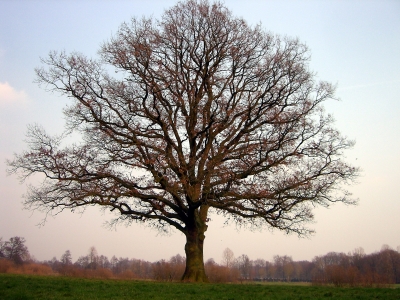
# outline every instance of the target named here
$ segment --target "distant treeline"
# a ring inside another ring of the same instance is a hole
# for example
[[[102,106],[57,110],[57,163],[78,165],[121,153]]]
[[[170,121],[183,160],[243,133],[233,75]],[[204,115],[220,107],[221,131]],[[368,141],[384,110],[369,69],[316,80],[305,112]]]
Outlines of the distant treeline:
[[[315,284],[332,284],[336,286],[373,286],[400,283],[400,249],[394,250],[385,245],[379,252],[366,254],[362,248],[358,248],[349,254],[332,252],[322,256],[317,256],[311,261],[293,261],[292,257],[276,255],[271,262],[263,259],[251,260],[245,253],[236,258],[229,248],[224,250],[220,264],[211,258],[205,262],[206,273],[211,282],[271,281],[302,282],[311,282]],[[148,279],[168,281],[179,281],[185,269],[185,258],[179,254],[172,257],[168,260],[161,260],[154,262],[131,258],[118,258],[114,256],[110,259],[106,256],[98,254],[95,247],[90,248],[87,255],[81,256],[73,263],[71,251],[67,250],[58,260],[55,256],[52,260],[40,262],[31,257],[22,237],[13,237],[8,241],[4,241],[0,237],[0,273],[58,274],[66,276],[104,278],[139,279]]]

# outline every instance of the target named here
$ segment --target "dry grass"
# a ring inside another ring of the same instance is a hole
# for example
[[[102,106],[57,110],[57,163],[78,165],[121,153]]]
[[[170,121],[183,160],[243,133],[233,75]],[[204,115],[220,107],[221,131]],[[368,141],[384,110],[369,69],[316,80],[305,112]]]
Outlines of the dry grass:
[[[35,263],[30,263],[19,265],[17,265],[10,261],[5,259],[1,259],[0,262],[0,273],[18,274],[37,275],[55,275],[54,271],[48,266],[43,264]]]

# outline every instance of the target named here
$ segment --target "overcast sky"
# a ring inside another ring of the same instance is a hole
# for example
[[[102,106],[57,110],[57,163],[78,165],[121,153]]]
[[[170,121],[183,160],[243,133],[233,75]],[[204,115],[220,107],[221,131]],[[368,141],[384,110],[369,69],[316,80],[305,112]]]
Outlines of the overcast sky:
[[[227,246],[238,256],[245,253],[252,259],[263,258],[271,261],[274,255],[290,255],[295,260],[308,260],[331,251],[348,253],[357,247],[363,247],[366,253],[378,251],[384,243],[396,249],[400,243],[400,1],[243,1],[225,0],[225,4],[237,16],[243,17],[251,24],[261,23],[265,30],[278,34],[296,37],[309,46],[312,56],[310,66],[317,74],[317,78],[337,84],[337,97],[341,100],[328,102],[325,109],[336,118],[336,127],[348,138],[356,141],[355,147],[347,153],[347,160],[363,170],[357,184],[349,188],[360,202],[358,206],[335,205],[328,209],[319,208],[315,210],[315,223],[310,225],[317,233],[306,240],[274,231],[251,231],[224,226],[223,219],[212,215],[205,241],[205,257],[221,261],[223,251]],[[0,237],[6,240],[15,235],[26,238],[29,251],[39,260],[58,258],[69,248],[75,261],[81,255],[86,255],[90,246],[95,246],[99,254],[150,260],[168,259],[177,253],[184,254],[184,236],[176,230],[167,236],[140,225],[121,226],[111,231],[103,225],[110,215],[92,207],[82,215],[65,212],[49,220],[43,227],[36,226],[44,218],[43,214],[24,210],[21,204],[26,187],[14,176],[6,176],[5,160],[27,148],[24,141],[27,124],[39,123],[51,133],[61,133],[64,123],[62,111],[68,100],[56,94],[48,93],[34,83],[34,68],[40,66],[40,57],[46,57],[50,50],[76,51],[95,57],[100,44],[111,37],[122,22],[129,21],[132,16],[160,16],[164,9],[174,5],[177,1],[46,1],[0,0]]]

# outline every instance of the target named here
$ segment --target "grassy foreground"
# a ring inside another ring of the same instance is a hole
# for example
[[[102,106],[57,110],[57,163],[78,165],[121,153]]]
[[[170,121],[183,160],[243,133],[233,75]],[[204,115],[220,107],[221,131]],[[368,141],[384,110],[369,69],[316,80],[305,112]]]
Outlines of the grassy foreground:
[[[315,286],[306,286],[286,284],[277,285],[267,284],[195,284],[140,281],[108,280],[85,279],[50,276],[37,276],[6,274],[0,274],[0,299],[128,299],[216,299],[220,300],[237,299],[400,299],[400,288],[342,288]]]

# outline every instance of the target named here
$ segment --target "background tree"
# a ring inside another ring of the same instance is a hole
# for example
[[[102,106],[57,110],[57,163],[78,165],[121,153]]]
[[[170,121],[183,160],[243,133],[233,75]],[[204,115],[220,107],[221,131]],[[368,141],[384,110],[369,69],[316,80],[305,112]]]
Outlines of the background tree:
[[[98,257],[98,264],[100,268],[111,268],[111,266],[110,261],[109,261],[107,256],[101,255],[99,256]]]
[[[85,256],[80,256],[75,263],[75,265],[83,269],[84,269],[88,268],[90,263],[89,262],[89,256],[87,255]]]
[[[27,247],[25,244],[26,240],[25,239],[21,237],[16,236],[10,238],[9,241],[4,242],[3,249],[3,253],[4,257],[12,261],[16,264],[22,264],[30,260],[30,255]]]
[[[72,273],[73,269],[72,255],[71,254],[70,250],[66,250],[62,255],[59,262],[57,261],[51,263],[52,269],[56,271],[65,276]]]
[[[93,245],[91,248],[90,246],[88,257],[89,264],[88,268],[93,269],[97,269],[98,265],[98,254],[96,249]]]
[[[60,260],[63,265],[72,265],[72,256],[70,250],[66,250],[64,254],[62,255]]]
[[[114,254],[110,260],[110,265],[113,272],[115,273],[117,272],[118,262],[119,261],[117,257]]]
[[[4,254],[5,250],[4,248],[5,246],[5,242],[3,242],[3,238],[1,237],[0,237],[0,258],[5,257],[5,252]]]
[[[274,255],[274,262],[276,269],[276,271],[275,275],[281,280],[286,281],[290,281],[290,279],[294,271],[293,262],[292,257],[286,255],[282,256],[278,255]]]
[[[222,214],[238,225],[264,226],[302,235],[312,232],[304,224],[313,219],[312,208],[318,205],[327,206],[334,202],[354,203],[342,186],[352,180],[358,171],[343,161],[343,151],[354,145],[332,127],[332,118],[323,112],[322,102],[334,97],[334,86],[325,82],[318,82],[308,66],[309,56],[307,47],[296,39],[282,38],[266,32],[259,26],[251,27],[242,19],[233,16],[223,4],[199,0],[181,2],[164,12],[160,20],[134,18],[130,24],[123,23],[117,34],[100,48],[100,60],[89,59],[80,54],[52,53],[43,62],[47,67],[37,69],[37,82],[72,99],[72,103],[65,111],[68,132],[59,136],[51,136],[38,126],[32,126],[28,132],[29,149],[8,162],[11,174],[19,171],[23,178],[36,173],[44,173],[45,179],[40,186],[30,187],[25,203],[27,208],[56,213],[62,210],[97,205],[108,208],[118,214],[114,222],[145,222],[162,230],[174,227],[186,236],[186,266],[183,281],[208,281],[204,271],[203,250],[209,210]],[[73,131],[81,133],[82,141],[67,146],[62,139]],[[108,73],[111,67],[116,71]]]
[[[257,260],[253,261],[254,276],[259,280],[259,279],[263,279],[266,278],[266,261],[263,259],[255,259]]]
[[[228,268],[233,266],[232,265],[234,264],[235,259],[234,254],[232,250],[228,248],[226,248],[223,252],[222,264]]]
[[[276,266],[272,263],[268,261],[266,261],[265,266],[266,272],[266,276],[269,280],[273,281],[274,280],[276,276],[275,277],[276,271]]]
[[[251,262],[249,258],[246,254],[243,254],[236,259],[237,268],[239,269],[240,275],[241,280],[250,280]]]

